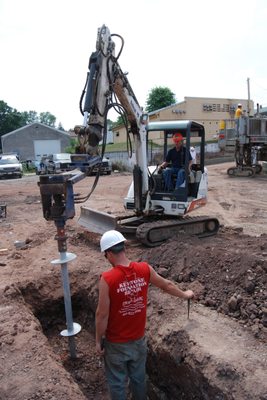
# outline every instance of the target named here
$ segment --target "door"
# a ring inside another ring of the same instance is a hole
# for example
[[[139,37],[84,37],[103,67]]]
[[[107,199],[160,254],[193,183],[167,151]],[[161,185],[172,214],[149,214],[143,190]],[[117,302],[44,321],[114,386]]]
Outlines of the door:
[[[61,147],[60,140],[34,140],[34,148],[35,160],[40,160],[42,156],[61,152]]]

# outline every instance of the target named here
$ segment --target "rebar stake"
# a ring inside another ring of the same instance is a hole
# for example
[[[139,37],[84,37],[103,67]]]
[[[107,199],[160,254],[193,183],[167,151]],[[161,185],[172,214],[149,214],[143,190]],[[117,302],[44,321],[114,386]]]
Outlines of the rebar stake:
[[[61,266],[61,276],[63,288],[64,296],[65,313],[66,317],[67,329],[63,330],[60,334],[65,337],[68,337],[70,354],[71,358],[76,358],[76,352],[75,341],[74,336],[81,331],[81,326],[77,323],[73,322],[72,309],[70,289],[68,273],[67,263],[75,259],[76,255],[72,253],[67,253],[67,245],[65,231],[64,227],[59,226],[56,223],[57,229],[57,234],[55,238],[58,242],[58,247],[60,258],[51,261],[51,264],[55,265],[60,264]]]

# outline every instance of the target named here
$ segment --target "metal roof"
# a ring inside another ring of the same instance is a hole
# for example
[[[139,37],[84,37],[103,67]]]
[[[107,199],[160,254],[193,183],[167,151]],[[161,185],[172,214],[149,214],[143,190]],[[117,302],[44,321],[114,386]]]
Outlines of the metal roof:
[[[204,130],[204,126],[194,121],[186,120],[174,120],[172,121],[161,121],[149,122],[147,126],[147,130],[149,131],[168,130],[175,130],[186,131],[189,127],[190,125],[190,131],[200,130]]]
[[[63,136],[67,136],[65,137],[70,138],[70,136],[69,132],[63,131],[50,126],[39,122],[35,122],[24,126],[12,131],[7,133],[3,135],[0,135],[4,138],[5,138],[14,134],[21,131],[27,131],[29,128],[34,126],[40,128],[38,127],[45,129],[56,132],[57,134],[61,134]]]

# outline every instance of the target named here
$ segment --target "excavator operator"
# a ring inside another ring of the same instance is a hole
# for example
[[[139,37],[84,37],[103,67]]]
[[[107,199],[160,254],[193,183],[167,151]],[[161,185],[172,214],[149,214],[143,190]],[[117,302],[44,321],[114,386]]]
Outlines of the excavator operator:
[[[185,167],[184,169],[186,154],[186,149],[183,143],[183,136],[180,132],[173,133],[172,139],[175,145],[175,146],[168,151],[165,161],[160,165],[159,170],[167,168],[163,171],[163,175],[165,186],[165,190],[171,191],[176,190],[180,187],[184,187],[185,177]],[[192,162],[192,157],[189,151],[188,153],[189,163],[189,173],[190,173]],[[176,178],[175,189],[172,179],[174,174]],[[169,164],[171,164],[170,167],[166,168]]]

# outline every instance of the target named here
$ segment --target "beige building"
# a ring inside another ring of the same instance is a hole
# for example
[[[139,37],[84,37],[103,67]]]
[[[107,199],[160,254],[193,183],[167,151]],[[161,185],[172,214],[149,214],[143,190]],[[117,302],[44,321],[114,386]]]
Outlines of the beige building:
[[[219,124],[220,120],[234,118],[235,111],[237,107],[238,103],[242,103],[244,114],[254,116],[254,104],[252,100],[240,99],[214,98],[185,97],[183,101],[149,113],[149,118],[150,122],[158,120],[162,121],[167,120],[193,120],[204,125],[206,136],[206,140],[208,140],[216,138],[219,132]],[[113,131],[113,135],[114,143],[122,143],[126,142],[126,132],[124,126],[117,126]],[[158,132],[153,132],[154,136],[149,138],[156,143],[161,144],[161,136]]]

